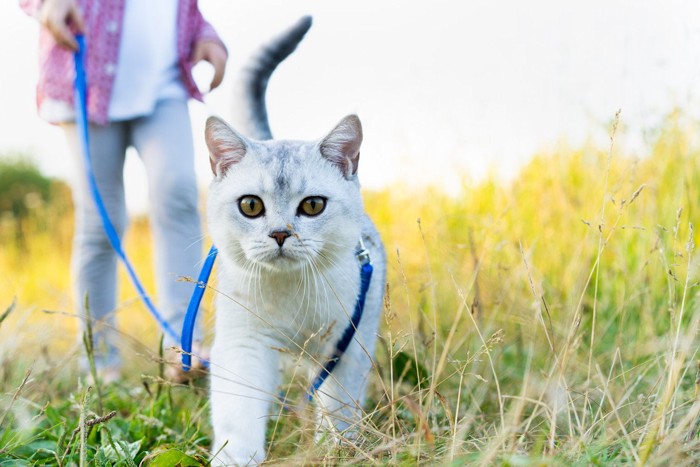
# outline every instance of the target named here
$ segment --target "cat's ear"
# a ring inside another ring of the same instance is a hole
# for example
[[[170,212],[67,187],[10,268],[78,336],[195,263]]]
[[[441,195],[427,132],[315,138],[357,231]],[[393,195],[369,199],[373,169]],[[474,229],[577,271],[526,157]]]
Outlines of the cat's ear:
[[[209,117],[206,122],[205,133],[205,138],[210,154],[210,162],[212,171],[217,178],[222,177],[228,170],[231,166],[240,162],[247,152],[247,145],[244,138],[218,117]]]
[[[321,141],[319,148],[322,156],[338,167],[346,179],[351,179],[357,171],[360,153],[360,148],[363,136],[361,123],[359,119],[356,115],[348,115]]]

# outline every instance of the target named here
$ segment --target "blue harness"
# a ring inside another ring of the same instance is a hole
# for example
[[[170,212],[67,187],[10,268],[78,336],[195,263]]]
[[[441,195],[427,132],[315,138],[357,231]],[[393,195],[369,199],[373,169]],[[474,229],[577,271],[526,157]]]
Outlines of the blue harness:
[[[351,342],[361,321],[367,294],[370,285],[373,269],[370,254],[360,239],[356,252],[356,257],[360,266],[360,288],[350,322],[345,329],[332,354],[313,381],[308,392],[308,400],[312,400],[313,396],[338,364],[341,357],[347,349]],[[183,351],[182,358],[183,371],[188,371],[191,367],[192,337],[194,325],[199,308],[218,250],[212,246],[201,271],[187,310],[183,327],[181,346]]]
[[[80,137],[87,177],[91,193],[101,218],[105,232],[111,245],[119,258],[126,268],[131,281],[148,310],[166,334],[174,340],[181,340],[183,371],[189,371],[191,364],[193,332],[198,310],[218,252],[215,246],[212,246],[206,258],[189,302],[180,338],[158,311],[145,290],[130,262],[123,248],[118,235],[109,217],[98,188],[92,169],[87,108],[87,79],[85,66],[86,46],[84,36],[78,34],[76,38],[79,49],[74,53],[75,69],[75,101],[76,121]],[[314,380],[308,392],[309,401],[337,365],[350,344],[360,323],[373,270],[369,253],[360,239],[356,254],[360,267],[360,289],[350,322],[336,345],[333,353]]]

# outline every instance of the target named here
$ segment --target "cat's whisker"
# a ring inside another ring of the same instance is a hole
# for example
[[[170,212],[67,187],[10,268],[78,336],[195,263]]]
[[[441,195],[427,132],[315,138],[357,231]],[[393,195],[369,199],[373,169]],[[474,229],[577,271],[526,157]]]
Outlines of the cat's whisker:
[[[196,262],[193,268],[193,269],[198,270],[196,269],[201,269],[206,260],[212,256],[212,252],[210,250],[206,255]],[[206,236],[202,235],[200,239],[194,241],[189,245],[185,248],[188,249],[194,246],[199,243],[203,243],[205,240]]]
[[[339,292],[336,288],[336,284],[332,284],[321,271],[323,270],[316,265],[316,259],[313,259],[312,262],[316,270],[323,279],[328,287],[323,289],[327,295],[328,293],[328,288],[332,292],[339,306],[345,311],[348,318],[350,315],[343,302],[340,298]],[[352,279],[339,268],[337,268],[341,270],[335,274],[340,274],[340,281],[337,281],[337,284],[353,284]]]
[[[310,303],[307,297],[308,272],[305,264],[301,271],[301,279],[296,290],[294,298],[297,297],[299,292],[302,291],[302,295],[299,301],[299,305],[294,313],[293,322],[298,322],[299,314],[303,312],[303,317],[302,324],[298,327],[296,332],[292,337],[292,339],[296,339],[300,332],[303,326]],[[304,308],[304,304],[306,301],[306,308]]]
[[[330,287],[318,287],[315,282],[317,298],[317,303],[319,303],[318,297],[319,289],[323,289],[325,296],[325,306],[320,307],[325,313],[325,317],[321,319],[327,323],[330,323],[331,318],[330,313],[330,303],[328,295],[328,288],[334,287],[330,284],[326,284]],[[308,264],[311,266],[312,270],[316,271],[318,276],[320,276],[325,280],[326,280],[317,265],[315,258],[311,257]]]
[[[201,234],[195,237],[190,244],[185,247],[187,249],[191,248],[195,246],[204,242],[207,237],[207,235],[203,233],[201,233]]]
[[[315,268],[314,262],[310,262],[311,267],[310,269],[312,273],[313,287],[314,295],[314,303],[316,303],[318,308],[319,301],[318,297],[319,291],[319,284],[318,286],[320,272]],[[315,315],[311,325],[314,327],[317,325],[316,321],[316,317]]]
[[[255,304],[258,309],[265,310],[265,306],[261,273],[262,267],[259,263],[253,263],[254,270],[253,279],[253,295]]]
[[[245,275],[247,284],[246,285],[247,292],[246,296],[253,296],[253,306],[257,306],[256,300],[257,300],[255,283],[255,279],[257,275],[255,272],[256,266],[254,262],[250,261],[245,264],[247,273]]]
[[[300,277],[293,295],[290,302],[295,303],[297,300],[300,304],[294,312],[292,319],[294,321],[296,321],[301,310],[303,306],[304,300],[304,286],[306,282],[306,267],[305,264],[301,271]],[[296,300],[298,296],[301,299]],[[301,292],[301,297],[299,296]]]
[[[266,319],[261,315],[249,307],[237,301],[231,296],[216,288],[212,287],[210,288],[222,297],[238,305],[271,329],[273,329],[279,333],[281,338],[286,342],[290,344],[298,350],[315,365],[321,365],[321,361],[316,356],[309,352],[302,346],[294,340],[292,340],[289,336],[284,334],[283,330],[278,327],[273,325],[270,321]]]
[[[319,252],[318,256],[321,260],[326,261],[325,268],[337,267],[342,259],[332,257],[323,252]],[[351,276],[345,269],[337,268],[341,270],[339,272],[343,277],[343,281],[349,280]],[[351,277],[356,277],[357,275],[356,273]]]
[[[320,303],[319,296],[320,288],[326,289],[323,287],[319,287],[319,281],[323,283],[323,275],[317,267],[313,257],[309,257],[308,266],[312,272],[313,282],[313,286],[315,293],[315,302],[317,305],[317,311],[316,315],[319,315],[318,311],[326,312],[324,316],[317,316],[320,322],[328,321],[327,306],[321,306]],[[313,325],[316,326],[316,319],[314,319]]]
[[[304,316],[302,326],[306,326],[306,323],[309,313],[313,313],[311,310],[312,304],[317,303],[315,299],[316,298],[312,298],[312,293],[315,288],[314,286],[315,282],[315,272],[312,267],[308,264],[304,264],[305,278],[305,294],[306,306],[304,310]],[[314,317],[309,327],[313,327],[316,325]]]

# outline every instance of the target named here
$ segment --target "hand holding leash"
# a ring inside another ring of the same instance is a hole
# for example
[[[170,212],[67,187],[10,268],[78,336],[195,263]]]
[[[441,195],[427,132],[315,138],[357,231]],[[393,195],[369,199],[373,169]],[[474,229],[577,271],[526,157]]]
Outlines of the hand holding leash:
[[[41,7],[39,14],[40,23],[50,32],[58,44],[73,51],[78,51],[78,43],[74,33],[80,34],[84,32],[84,24],[82,16],[77,4],[76,0],[46,0]]]

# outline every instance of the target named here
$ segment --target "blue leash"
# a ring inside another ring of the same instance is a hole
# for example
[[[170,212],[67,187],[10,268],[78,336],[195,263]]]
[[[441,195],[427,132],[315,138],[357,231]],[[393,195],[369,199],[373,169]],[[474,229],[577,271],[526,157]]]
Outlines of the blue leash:
[[[218,251],[213,244],[206,258],[199,276],[189,303],[183,325],[181,342],[182,354],[182,369],[187,372],[191,367],[192,345],[194,327],[199,307],[207,285]]]
[[[163,318],[154,305],[142,285],[122,247],[119,237],[109,217],[101,196],[99,192],[92,168],[89,140],[89,134],[87,110],[87,80],[85,67],[86,47],[85,40],[82,35],[77,35],[78,48],[74,55],[76,77],[75,82],[75,101],[76,121],[81,139],[86,172],[92,196],[102,220],[104,229],[110,243],[119,258],[126,268],[130,278],[139,295],[149,311],[164,331],[175,341],[179,341],[179,336]]]

